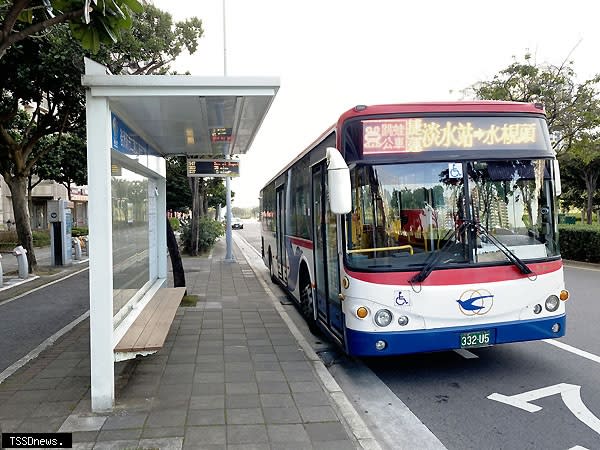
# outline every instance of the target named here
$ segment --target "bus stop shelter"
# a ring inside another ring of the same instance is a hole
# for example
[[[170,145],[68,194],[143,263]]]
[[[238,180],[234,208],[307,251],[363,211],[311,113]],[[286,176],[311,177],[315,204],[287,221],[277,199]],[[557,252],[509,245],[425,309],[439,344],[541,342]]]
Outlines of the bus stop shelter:
[[[93,411],[111,410],[115,400],[114,361],[131,358],[144,353],[120,354],[115,352],[115,348],[157,293],[166,287],[167,275],[166,214],[166,173],[165,156],[184,155],[189,157],[216,156],[229,157],[247,152],[278,91],[280,79],[269,77],[227,77],[111,75],[104,66],[87,59],[82,83],[86,90],[86,99],[89,211],[91,404]]]

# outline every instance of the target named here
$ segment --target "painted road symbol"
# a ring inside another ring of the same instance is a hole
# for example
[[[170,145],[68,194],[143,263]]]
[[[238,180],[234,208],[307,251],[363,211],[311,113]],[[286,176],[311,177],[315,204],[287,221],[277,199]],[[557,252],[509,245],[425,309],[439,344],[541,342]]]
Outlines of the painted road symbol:
[[[534,390],[511,396],[495,393],[491,394],[487,398],[519,408],[532,413],[539,412],[542,408],[529,402],[553,395],[560,394],[564,403],[567,407],[575,416],[579,420],[585,424],[600,435],[600,420],[586,407],[581,398],[580,392],[581,386],[571,384],[561,383],[551,386]]]

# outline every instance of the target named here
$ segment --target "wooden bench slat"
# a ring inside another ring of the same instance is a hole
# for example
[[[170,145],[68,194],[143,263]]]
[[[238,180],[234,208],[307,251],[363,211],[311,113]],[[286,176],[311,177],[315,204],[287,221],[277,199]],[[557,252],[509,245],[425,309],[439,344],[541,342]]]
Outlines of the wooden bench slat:
[[[155,295],[144,308],[134,322],[126,332],[115,348],[115,351],[120,351],[122,352],[131,350],[137,341],[147,325],[153,313],[158,307],[160,303],[160,296]]]
[[[160,349],[163,345],[181,300],[185,293],[186,288],[163,288],[159,289],[134,322],[117,345],[113,351],[118,352],[153,351]]]
[[[180,295],[176,292],[166,294],[170,297],[163,301],[163,307],[160,315],[157,319],[156,323],[152,332],[145,344],[145,348],[156,349],[161,348],[163,345],[180,303],[183,293]]]

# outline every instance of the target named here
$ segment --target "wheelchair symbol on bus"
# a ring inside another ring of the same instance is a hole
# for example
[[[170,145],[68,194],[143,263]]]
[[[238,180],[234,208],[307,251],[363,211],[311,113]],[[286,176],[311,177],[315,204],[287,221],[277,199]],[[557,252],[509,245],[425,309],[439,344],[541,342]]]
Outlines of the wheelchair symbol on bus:
[[[451,178],[458,179],[463,177],[462,165],[458,163],[449,163],[449,178]]]
[[[410,298],[408,294],[408,292],[403,293],[402,291],[395,291],[395,303],[399,306],[410,306]]]

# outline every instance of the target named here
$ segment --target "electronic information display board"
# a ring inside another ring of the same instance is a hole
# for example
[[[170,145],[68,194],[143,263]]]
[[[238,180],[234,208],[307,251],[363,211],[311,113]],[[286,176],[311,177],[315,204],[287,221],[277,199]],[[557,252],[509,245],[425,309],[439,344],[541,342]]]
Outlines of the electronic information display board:
[[[239,177],[239,161],[235,160],[215,159],[187,159],[187,177]]]

